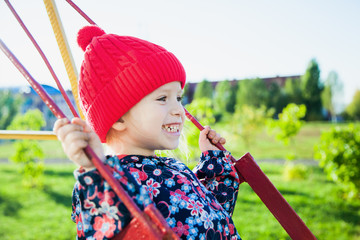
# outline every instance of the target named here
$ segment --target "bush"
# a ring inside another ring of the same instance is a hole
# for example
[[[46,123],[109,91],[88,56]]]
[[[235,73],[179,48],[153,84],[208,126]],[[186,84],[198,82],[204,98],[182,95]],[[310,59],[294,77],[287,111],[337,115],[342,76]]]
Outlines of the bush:
[[[253,145],[256,136],[264,127],[267,120],[271,118],[274,113],[273,109],[266,110],[266,106],[262,105],[263,106],[257,108],[252,106],[246,105],[240,105],[242,106],[236,105],[236,109],[231,122],[233,134],[239,136],[243,141],[245,145],[246,149],[249,149],[251,145]]]
[[[346,111],[347,115],[352,118],[350,119],[356,120],[360,120],[360,90],[357,90],[354,95],[352,102],[347,106]]]
[[[284,170],[283,173],[283,178],[288,181],[296,179],[302,179],[300,180],[306,179],[309,173],[307,172],[309,171],[307,167],[305,165],[301,164],[294,164],[293,162],[289,161],[288,160],[285,164]]]
[[[24,185],[30,187],[42,187],[42,177],[44,169],[43,162],[44,153],[38,142],[34,140],[22,140],[15,143],[15,152],[11,159],[14,162],[22,165],[22,169],[23,181]],[[41,129],[41,127],[45,126],[45,121],[43,117],[41,112],[37,109],[28,111],[23,115],[17,115],[12,122],[8,128],[12,130],[35,130],[37,131]]]
[[[333,128],[329,131],[325,132],[321,135],[320,142],[315,148],[315,158],[320,160],[320,166],[324,169],[327,174],[328,178],[342,185],[345,193],[344,197],[350,199],[360,197],[360,125],[357,126],[350,124],[343,128],[339,127]]]
[[[297,135],[304,122],[305,121],[299,120],[304,117],[306,113],[306,106],[302,104],[303,105],[297,105],[293,103],[289,103],[283,110],[279,115],[279,119],[277,120],[273,119],[268,122],[268,127],[269,133],[274,133],[277,140],[281,141],[287,146],[292,138]]]

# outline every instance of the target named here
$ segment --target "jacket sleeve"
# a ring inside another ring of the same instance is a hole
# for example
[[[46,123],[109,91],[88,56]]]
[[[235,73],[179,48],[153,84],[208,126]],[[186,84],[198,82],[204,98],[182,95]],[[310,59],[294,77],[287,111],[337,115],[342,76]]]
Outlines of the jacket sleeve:
[[[130,221],[130,214],[122,202],[111,188],[109,184],[102,178],[97,170],[81,173],[77,169],[74,174],[77,181],[73,190],[72,203],[72,220],[77,224],[77,239],[110,239],[120,232]],[[138,185],[132,175],[126,169],[121,167],[117,157],[111,157],[106,160],[105,165],[109,166],[113,171],[113,176],[118,180],[120,184],[142,211],[149,202],[146,191]]]
[[[229,214],[231,217],[233,212],[237,198],[238,190],[240,182],[239,177],[230,159],[230,153],[226,151],[214,150],[202,152],[202,154],[199,162],[193,171],[197,177],[203,184],[215,197],[222,206]]]

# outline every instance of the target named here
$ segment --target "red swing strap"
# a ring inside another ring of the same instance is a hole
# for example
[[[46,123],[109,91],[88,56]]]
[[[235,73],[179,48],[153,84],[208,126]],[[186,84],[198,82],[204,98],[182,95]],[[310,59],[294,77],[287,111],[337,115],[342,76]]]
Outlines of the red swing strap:
[[[247,153],[238,160],[232,157],[231,159],[238,174],[241,181],[247,182],[254,191],[278,221],[293,240],[305,240],[316,239],[316,238],[302,220],[297,214],[260,168],[253,158],[250,153]],[[189,119],[200,131],[204,129],[204,127],[184,108],[186,115]],[[227,150],[219,143],[215,145],[221,150]]]
[[[169,239],[179,239],[169,226],[159,211],[151,204],[145,207],[143,213],[129,196],[119,183],[113,176],[111,167],[106,167],[102,162],[88,145],[84,150],[87,156],[93,163],[102,176],[109,184],[117,195],[122,201],[131,214],[132,218],[131,222],[122,230],[121,234],[118,234],[120,238],[116,235],[116,239]],[[28,72],[12,53],[0,39],[1,49],[17,68],[24,76],[33,88],[35,90],[57,118],[67,118],[64,114],[42,87]],[[51,66],[45,55],[17,13],[8,0],[5,1],[13,14],[36,48],[48,68],[74,116],[78,118],[78,115],[61,85],[61,84]],[[96,24],[83,13],[78,11],[82,11],[74,4],[70,1],[68,1],[77,11],[89,21],[94,24]]]
[[[114,178],[110,168],[105,166],[98,156],[93,151],[89,145],[84,150],[84,151],[88,157],[93,163],[102,176],[110,185],[119,198],[121,199],[125,206],[129,211],[132,217],[131,224],[128,224],[121,235],[123,239],[127,239],[131,240],[136,239],[152,239],[156,240],[165,239],[178,239],[178,237],[171,229],[158,210],[151,204],[147,206],[143,213],[133,201],[115,178]],[[0,38],[0,48],[14,65],[22,74],[58,119],[65,118],[67,117],[65,115],[43,88],[30,74],[1,40]],[[133,229],[133,231],[126,230],[128,229]]]
[[[55,81],[58,87],[71,111],[74,116],[78,117],[78,115],[70,100],[66,94],[59,80],[49,62],[45,55],[25,25],[13,7],[8,0],[4,0],[5,2],[8,6],[10,10],[17,20],[37,50],[42,58],[47,67]]]
[[[316,238],[302,220],[284,198],[263,172],[253,158],[250,153],[247,153],[239,159],[235,164],[235,167],[238,173],[239,173],[243,176],[245,180],[259,197],[266,206],[286,231],[293,240],[302,240],[316,239]]]

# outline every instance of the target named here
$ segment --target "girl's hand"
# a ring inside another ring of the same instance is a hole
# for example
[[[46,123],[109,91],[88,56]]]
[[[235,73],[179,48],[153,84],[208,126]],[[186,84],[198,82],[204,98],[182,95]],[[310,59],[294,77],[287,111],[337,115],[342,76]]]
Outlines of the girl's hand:
[[[83,150],[88,144],[91,147],[100,159],[104,160],[105,158],[101,142],[99,138],[84,121],[79,118],[73,118],[70,123],[67,119],[63,118],[56,121],[53,129],[58,138],[61,142],[64,151],[70,160],[83,167],[88,171],[94,168],[93,164],[88,158]]]
[[[226,143],[226,140],[213,130],[211,130],[209,126],[205,126],[205,127],[200,133],[199,141],[199,145],[201,152],[207,151],[210,150],[220,150],[214,145],[218,143],[219,143],[223,145]]]

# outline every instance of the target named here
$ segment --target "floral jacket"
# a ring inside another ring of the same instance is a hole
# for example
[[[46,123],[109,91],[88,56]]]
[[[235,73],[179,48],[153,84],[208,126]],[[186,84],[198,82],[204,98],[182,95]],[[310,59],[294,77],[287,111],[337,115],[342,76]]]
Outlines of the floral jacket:
[[[152,201],[160,211],[174,232],[182,239],[241,239],[231,218],[236,202],[239,184],[239,178],[230,160],[230,153],[223,151],[208,151],[203,153],[198,164],[192,172],[186,165],[172,158],[159,157],[155,156],[148,157],[135,155],[130,155],[120,158],[116,156],[107,158],[105,164],[112,168],[114,176],[126,190],[141,210]],[[73,193],[73,206],[72,219],[77,225],[77,239],[110,239],[120,232],[130,221],[130,214],[108,184],[100,176],[97,170],[84,173],[75,172],[76,182]]]

